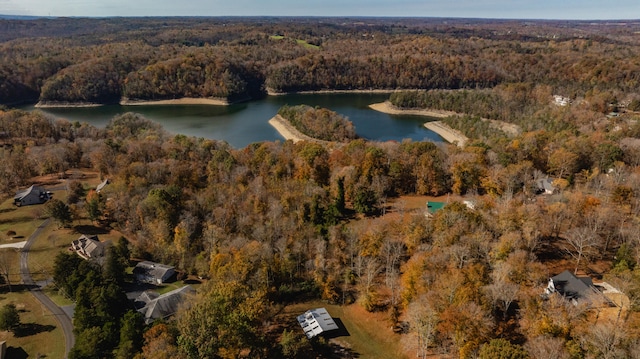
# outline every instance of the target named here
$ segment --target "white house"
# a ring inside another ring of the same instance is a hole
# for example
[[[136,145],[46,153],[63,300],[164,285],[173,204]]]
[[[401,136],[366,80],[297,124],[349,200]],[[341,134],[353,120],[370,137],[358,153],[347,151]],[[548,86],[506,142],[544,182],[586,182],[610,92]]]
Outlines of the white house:
[[[324,332],[339,329],[337,325],[325,308],[315,308],[307,311],[303,314],[297,317],[297,319],[303,330],[306,336],[310,339]]]
[[[558,95],[554,95],[554,101],[555,105],[560,106],[567,106],[571,101],[571,99],[569,98]]]

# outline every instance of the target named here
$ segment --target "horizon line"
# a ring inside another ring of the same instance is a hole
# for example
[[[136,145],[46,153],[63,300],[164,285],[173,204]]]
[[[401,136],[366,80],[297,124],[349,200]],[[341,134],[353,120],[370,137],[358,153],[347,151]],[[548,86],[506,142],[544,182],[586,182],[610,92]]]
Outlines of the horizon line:
[[[0,19],[30,19],[34,20],[41,19],[100,19],[123,18],[218,18],[314,18],[319,19],[326,18],[330,19],[351,18],[374,19],[439,19],[462,20],[478,20],[501,21],[554,21],[587,22],[640,22],[640,18],[577,18],[573,19],[569,18],[534,18],[502,17],[474,17],[452,16],[422,16],[400,15],[129,15],[125,16],[119,15],[105,15],[101,16],[95,15],[30,15],[8,14],[0,14]]]

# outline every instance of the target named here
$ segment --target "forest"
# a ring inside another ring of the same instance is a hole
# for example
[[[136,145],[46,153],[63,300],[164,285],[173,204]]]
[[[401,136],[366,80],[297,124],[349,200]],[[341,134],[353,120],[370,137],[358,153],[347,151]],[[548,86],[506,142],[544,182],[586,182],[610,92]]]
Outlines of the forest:
[[[0,20],[4,40],[0,45],[0,103],[10,104],[27,102],[112,103],[123,97],[148,100],[185,97],[210,97],[243,100],[278,92],[310,90],[397,90],[388,99],[396,108],[445,110],[459,113],[441,120],[471,138],[464,147],[432,142],[373,142],[347,135],[344,143],[327,145],[308,142],[261,142],[237,149],[222,141],[171,134],[135,112],[115,116],[104,129],[3,106],[0,112],[0,194],[7,199],[37,176],[53,174],[63,177],[71,168],[91,169],[111,182],[100,194],[80,191],[60,207],[70,211],[62,226],[85,213],[104,228],[116,228],[126,237],[113,246],[105,266],[92,266],[62,253],[56,260],[56,281],[77,300],[76,341],[71,358],[272,358],[343,357],[325,337],[308,341],[298,326],[282,331],[277,316],[285,306],[311,299],[344,306],[359,306],[367,313],[384,315],[396,341],[404,343],[404,356],[451,358],[640,358],[640,266],[640,117],[639,108],[640,24],[587,23],[417,19],[325,19],[127,18],[123,19]],[[174,265],[182,274],[203,278],[196,297],[171,320],[144,326],[121,297],[122,272],[131,257]],[[626,299],[603,306],[601,297],[575,302],[557,295],[542,296],[549,279],[565,270],[611,284]],[[448,203],[436,213],[402,210],[402,204],[413,198],[441,200]],[[504,131],[486,119],[517,126],[519,132]],[[539,183],[552,179],[553,194],[543,194]],[[320,118],[341,118],[324,109],[313,109]]]
[[[330,110],[323,108],[312,108],[309,106],[302,105],[298,106],[283,106],[277,113],[287,120],[291,125],[304,134],[316,139],[327,141],[347,142],[356,138],[354,124],[344,117]]]
[[[219,98],[233,102],[263,96],[268,92],[287,92],[317,90],[426,89],[464,89],[491,88],[503,84],[533,83],[550,86],[566,96],[609,97],[638,88],[640,64],[632,60],[637,54],[637,24],[629,23],[622,27],[604,22],[540,22],[531,28],[528,22],[508,21],[485,22],[448,19],[327,19],[229,18],[160,18],[138,19],[115,18],[111,19],[68,19],[0,20],[3,40],[0,44],[0,103],[7,104],[39,101],[44,104],[116,103],[122,99],[139,100],[158,100],[188,97]]]

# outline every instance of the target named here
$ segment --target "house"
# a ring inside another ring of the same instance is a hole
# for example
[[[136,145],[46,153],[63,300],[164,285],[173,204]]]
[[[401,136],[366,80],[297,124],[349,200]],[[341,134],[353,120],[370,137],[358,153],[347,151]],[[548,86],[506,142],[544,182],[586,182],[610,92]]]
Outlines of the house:
[[[545,178],[536,180],[536,185],[537,193],[540,194],[545,194],[549,195],[557,193],[558,189],[553,183],[554,180],[548,177]]]
[[[78,239],[73,241],[71,245],[71,249],[77,253],[81,257],[85,259],[95,258],[99,258],[105,256],[105,247],[104,243],[100,242],[97,235],[89,236],[83,235]]]
[[[337,325],[325,308],[317,308],[306,311],[304,314],[298,316],[297,319],[306,336],[310,339],[322,333],[333,330],[339,329]]]
[[[51,192],[46,191],[45,189],[39,186],[32,185],[31,187],[22,191],[17,192],[14,198],[14,204],[18,206],[38,204],[44,203],[51,198]]]
[[[142,261],[135,266],[133,270],[134,278],[139,282],[154,284],[158,285],[165,283],[169,279],[175,274],[175,270],[173,266],[166,265],[147,261]]]
[[[577,277],[566,269],[565,271],[549,279],[548,285],[545,290],[545,294],[550,295],[554,293],[558,293],[575,304],[582,300],[591,301],[590,297],[599,292],[593,284],[591,278],[587,277]]]
[[[144,291],[136,300],[137,306],[142,306],[136,310],[144,316],[145,324],[149,324],[158,319],[164,319],[169,317],[176,313],[182,303],[186,300],[188,296],[195,294],[195,291],[191,286],[187,285],[161,295],[153,291]]]
[[[558,95],[554,95],[554,104],[558,106],[567,106],[571,101],[571,99],[569,98]]]
[[[105,187],[110,183],[109,179],[106,179],[97,186],[95,191],[98,193],[100,193],[104,188]]]

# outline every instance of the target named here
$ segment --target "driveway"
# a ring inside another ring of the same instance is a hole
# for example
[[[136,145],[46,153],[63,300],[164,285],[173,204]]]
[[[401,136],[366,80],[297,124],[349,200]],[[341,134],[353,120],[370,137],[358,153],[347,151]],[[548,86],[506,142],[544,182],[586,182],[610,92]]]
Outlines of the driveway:
[[[50,222],[51,220],[47,219],[38,227],[28,239],[24,245],[20,255],[20,268],[22,280],[25,287],[29,289],[36,299],[39,301],[51,312],[58,322],[63,331],[65,338],[65,358],[67,357],[70,350],[73,346],[75,342],[75,338],[73,332],[73,326],[69,315],[58,306],[48,297],[41,291],[41,287],[36,284],[33,280],[28,265],[28,256],[30,248],[43,230]]]

